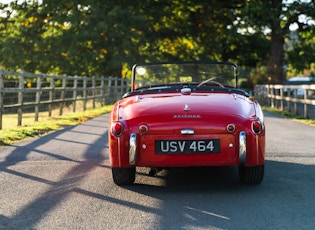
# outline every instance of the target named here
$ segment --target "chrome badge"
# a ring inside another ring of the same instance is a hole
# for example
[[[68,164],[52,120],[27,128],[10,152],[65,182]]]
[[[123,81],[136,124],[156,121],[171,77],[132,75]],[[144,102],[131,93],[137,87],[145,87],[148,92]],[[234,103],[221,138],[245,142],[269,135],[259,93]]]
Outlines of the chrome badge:
[[[184,114],[174,114],[173,117],[175,119],[200,119],[201,117],[201,115],[199,114],[188,114],[188,110],[189,111],[191,110],[188,104],[185,104],[185,105],[183,110],[187,112]]]
[[[173,118],[176,119],[182,119],[186,118],[191,119],[200,119],[201,117],[201,115],[197,114],[190,114],[192,115],[188,114],[177,114],[173,115]]]
[[[190,108],[188,104],[185,104],[184,111],[190,111]]]

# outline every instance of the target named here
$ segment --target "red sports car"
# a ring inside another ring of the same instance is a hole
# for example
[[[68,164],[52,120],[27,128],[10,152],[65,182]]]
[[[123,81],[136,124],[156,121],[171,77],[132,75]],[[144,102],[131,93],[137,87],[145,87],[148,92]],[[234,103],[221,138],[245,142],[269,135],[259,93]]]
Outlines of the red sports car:
[[[236,64],[221,62],[188,62],[168,63],[151,63],[134,65],[132,69],[132,80],[131,91],[124,95],[122,99],[116,102],[111,113],[109,128],[109,141],[110,161],[114,183],[118,185],[126,185],[134,183],[136,174],[136,167],[147,167],[151,168],[150,174],[153,175],[161,169],[177,167],[216,166],[238,166],[240,182],[250,184],[259,184],[263,180],[264,174],[265,144],[265,130],[263,113],[259,104],[244,91],[238,88],[238,73]]]

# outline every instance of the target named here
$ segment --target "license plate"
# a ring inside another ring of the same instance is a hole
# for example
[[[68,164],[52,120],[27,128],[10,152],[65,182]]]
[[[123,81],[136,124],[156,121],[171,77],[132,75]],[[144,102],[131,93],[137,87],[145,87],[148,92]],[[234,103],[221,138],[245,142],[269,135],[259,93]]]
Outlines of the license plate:
[[[180,153],[184,154],[199,153],[204,154],[215,153],[219,153],[220,151],[220,139],[206,139],[204,140],[155,140],[155,153],[158,154],[176,154]]]

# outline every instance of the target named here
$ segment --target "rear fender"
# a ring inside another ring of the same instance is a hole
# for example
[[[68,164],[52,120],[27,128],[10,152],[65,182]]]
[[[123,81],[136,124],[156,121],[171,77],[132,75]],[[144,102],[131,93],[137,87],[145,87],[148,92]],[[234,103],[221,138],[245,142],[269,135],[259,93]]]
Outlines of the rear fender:
[[[263,129],[260,134],[255,134],[251,131],[247,132],[246,137],[247,135],[246,145],[246,149],[247,149],[245,165],[251,166],[258,165],[262,165],[264,164],[265,154],[265,129]]]

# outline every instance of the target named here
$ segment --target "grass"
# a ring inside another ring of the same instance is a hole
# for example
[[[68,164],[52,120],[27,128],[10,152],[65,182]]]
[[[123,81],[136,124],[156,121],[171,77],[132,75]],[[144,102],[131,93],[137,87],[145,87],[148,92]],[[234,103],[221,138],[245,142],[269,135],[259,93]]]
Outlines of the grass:
[[[15,128],[17,127],[18,119],[18,114],[4,114],[3,116],[3,120],[2,129],[10,129]],[[22,124],[24,125],[28,125],[34,123],[34,118],[35,114],[33,113],[23,113],[22,118]],[[39,115],[38,121],[44,121],[51,118],[48,117],[48,112],[40,112]],[[56,115],[51,116],[54,117],[56,117]]]
[[[4,114],[3,116],[2,129],[10,129],[18,127],[18,116],[17,112],[12,114]],[[54,109],[53,108],[51,116],[48,115],[48,111],[43,112],[39,112],[38,119],[38,121],[45,121],[52,118],[61,116],[59,114],[59,112],[60,114],[59,107]],[[35,113],[33,112],[27,113],[23,112],[22,117],[22,124],[23,126],[31,124],[33,124],[35,119]],[[63,115],[66,114],[72,113],[73,109],[72,105],[68,105],[63,108]],[[81,111],[83,111],[83,102],[81,101],[77,101],[76,106],[76,112]],[[94,107],[91,101],[87,101],[86,108],[90,109]],[[101,107],[101,103],[96,103],[95,107]]]
[[[41,114],[38,122],[34,122],[34,115],[30,114],[23,116],[23,122],[27,125],[16,127],[17,116],[15,115],[6,118],[6,123],[10,124],[6,129],[0,130],[0,146],[9,145],[19,141],[38,136],[44,135],[48,133],[62,129],[65,127],[75,125],[106,113],[110,112],[112,108],[112,105],[105,106],[80,112],[72,113],[68,113],[62,116],[52,117],[48,118],[47,115]],[[292,113],[286,111],[282,111],[278,109],[267,107],[263,107],[263,110],[266,111],[277,114],[283,117],[289,118],[296,121],[315,126],[315,119],[304,119],[300,117],[297,117]]]
[[[30,138],[43,135],[48,133],[62,129],[67,126],[75,125],[106,113],[110,112],[112,108],[112,105],[105,106],[80,112],[73,113],[69,113],[61,116],[48,118],[44,119],[43,117],[37,122],[32,121],[25,125],[17,127],[13,127],[0,130],[0,146],[6,145],[10,145],[16,142]],[[17,121],[17,119],[13,115],[12,120]],[[31,119],[35,119],[32,117],[31,115]]]
[[[283,111],[279,109],[275,108],[267,107],[262,107],[263,111],[265,111],[273,113],[278,115],[282,117],[288,118],[293,120],[296,121],[309,125],[315,126],[315,119],[304,119],[303,117],[297,116],[295,114],[288,111]]]

